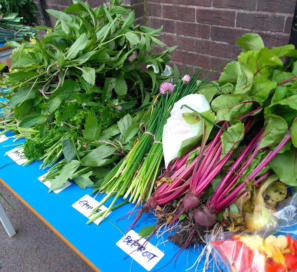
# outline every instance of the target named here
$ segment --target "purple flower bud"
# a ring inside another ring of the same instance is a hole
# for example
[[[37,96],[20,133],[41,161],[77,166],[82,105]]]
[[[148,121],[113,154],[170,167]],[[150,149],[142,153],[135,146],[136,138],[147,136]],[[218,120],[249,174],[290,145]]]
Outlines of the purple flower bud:
[[[191,79],[190,75],[187,74],[183,76],[185,77],[182,78],[183,83],[185,84],[189,83]]]
[[[120,111],[122,110],[122,106],[121,105],[117,105],[119,106],[116,106],[116,109]]]
[[[173,92],[175,86],[171,83],[167,82],[165,82],[161,84],[160,89],[160,93],[163,94],[169,93]]]

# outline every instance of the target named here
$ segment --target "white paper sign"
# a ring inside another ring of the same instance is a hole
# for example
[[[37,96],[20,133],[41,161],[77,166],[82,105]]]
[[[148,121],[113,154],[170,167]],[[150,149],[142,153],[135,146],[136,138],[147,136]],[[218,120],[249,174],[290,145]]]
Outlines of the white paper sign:
[[[1,136],[0,134],[0,143],[4,142],[4,141],[8,140],[8,137],[6,135],[2,134]]]
[[[139,236],[135,231],[131,230],[122,238],[122,239],[118,241],[116,245],[120,248],[136,261],[148,271],[149,271],[163,258],[164,254],[163,252],[153,245],[151,243],[147,242],[145,238]]]
[[[28,162],[27,158],[25,157],[23,148],[19,147],[17,147],[13,149],[7,152],[6,151],[6,155],[10,157],[13,160],[19,165],[21,165],[27,162]]]
[[[42,182],[46,187],[50,188],[51,186],[51,185],[50,181],[44,180],[47,174],[46,172],[45,174],[39,177],[38,180]],[[66,182],[63,187],[62,187],[59,189],[54,190],[53,192],[57,194],[59,193],[71,185],[71,182],[67,181]]]
[[[99,206],[99,202],[90,196],[89,195],[85,195],[71,206],[74,208],[84,215],[84,216],[89,217],[94,209]],[[103,204],[89,220],[95,217],[102,212],[106,211],[108,209]],[[100,217],[93,222],[97,225],[102,222],[103,218]],[[109,212],[108,215],[110,214]]]

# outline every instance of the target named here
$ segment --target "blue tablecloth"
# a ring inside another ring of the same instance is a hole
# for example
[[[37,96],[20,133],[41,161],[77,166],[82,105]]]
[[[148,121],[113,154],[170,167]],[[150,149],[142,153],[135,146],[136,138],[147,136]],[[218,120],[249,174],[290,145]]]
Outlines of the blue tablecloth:
[[[133,205],[128,204],[113,212],[109,215],[108,220],[104,220],[99,226],[92,224],[86,225],[87,218],[73,208],[71,205],[87,193],[91,195],[92,189],[83,190],[74,184],[67,188],[59,194],[52,193],[48,193],[48,188],[37,179],[37,178],[47,171],[40,169],[40,162],[35,162],[27,166],[20,166],[14,163],[0,169],[0,178],[4,180],[7,185],[23,199],[40,215],[45,219],[66,239],[92,263],[103,272],[126,271],[147,271],[129,257],[120,249],[116,245],[117,241],[121,239],[123,235],[118,228],[125,232],[136,214],[135,212],[131,218],[119,219],[133,209]],[[192,265],[200,254],[202,246],[184,250],[178,258],[176,265],[174,261],[169,261],[180,248],[167,241],[166,236],[158,239],[155,236],[149,241],[166,254],[161,261],[152,271],[169,263],[162,271],[184,271]],[[0,167],[12,160],[4,153],[14,148],[6,146],[17,143],[22,143],[22,139],[14,142],[12,137],[10,139],[0,144]],[[155,220],[154,216],[144,215],[134,229],[135,231],[139,231],[142,227],[153,224]],[[203,262],[202,262],[196,271],[202,271]],[[103,195],[99,195],[95,198],[99,200],[103,198]]]

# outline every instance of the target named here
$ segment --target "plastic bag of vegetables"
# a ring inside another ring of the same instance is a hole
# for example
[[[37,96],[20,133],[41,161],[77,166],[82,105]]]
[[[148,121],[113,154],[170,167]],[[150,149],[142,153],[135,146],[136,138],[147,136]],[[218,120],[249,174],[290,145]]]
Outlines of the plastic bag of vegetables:
[[[229,271],[236,272],[288,272],[297,271],[297,240],[290,236],[289,234],[276,236],[270,235],[264,238],[259,235],[251,235],[245,234],[243,235],[234,235],[231,239],[214,241],[211,244],[215,251],[223,261]]]

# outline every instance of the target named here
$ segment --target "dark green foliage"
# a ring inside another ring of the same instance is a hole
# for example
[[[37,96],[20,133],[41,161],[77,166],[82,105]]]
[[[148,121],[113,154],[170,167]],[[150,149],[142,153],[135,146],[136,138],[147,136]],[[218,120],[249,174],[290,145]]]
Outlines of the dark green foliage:
[[[18,14],[16,15],[21,18],[20,22],[25,25],[34,25],[37,23],[38,15],[38,11],[36,6],[33,0],[0,0],[0,13],[6,16],[12,13]]]

